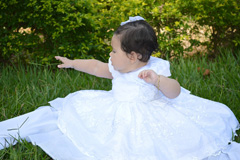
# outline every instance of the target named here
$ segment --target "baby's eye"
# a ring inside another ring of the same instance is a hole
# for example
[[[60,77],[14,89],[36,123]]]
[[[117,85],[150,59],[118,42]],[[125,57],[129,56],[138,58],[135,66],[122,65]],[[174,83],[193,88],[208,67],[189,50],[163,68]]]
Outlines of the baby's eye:
[[[112,51],[113,53],[117,53],[113,50]]]

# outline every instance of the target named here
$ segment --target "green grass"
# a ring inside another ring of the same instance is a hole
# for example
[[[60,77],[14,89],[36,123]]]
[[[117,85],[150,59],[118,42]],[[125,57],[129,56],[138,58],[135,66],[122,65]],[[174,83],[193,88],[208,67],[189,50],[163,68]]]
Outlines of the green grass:
[[[73,92],[78,90],[91,89],[100,89],[111,90],[111,81],[106,79],[98,78],[79,72],[69,69],[57,69],[56,65],[50,66],[28,65],[30,66],[17,65],[19,66],[1,66],[0,71],[0,95],[1,93],[0,102],[0,121],[4,120],[24,114],[34,110],[41,106],[48,105],[48,101],[50,101],[58,97],[64,97]],[[33,159],[38,160],[47,159],[51,159],[48,155],[43,152],[39,147],[31,145],[30,143],[24,142],[0,151],[0,160],[3,159],[17,160],[24,159]]]
[[[240,51],[237,52],[235,57],[231,52],[227,51],[223,51],[217,58],[213,60],[209,60],[207,56],[199,58],[199,57],[182,58],[179,60],[175,60],[171,61],[171,71],[174,77],[179,81],[182,86],[191,91],[192,94],[205,98],[223,103],[227,105],[235,114],[239,121],[240,119],[240,109],[239,111],[240,103]],[[203,74],[204,70],[202,71],[201,69],[210,69],[210,75],[204,76]],[[199,71],[198,68],[201,68]]]
[[[0,121],[14,117],[34,110],[40,106],[48,105],[47,102],[59,97],[64,97],[70,93],[78,90],[89,89],[98,89],[111,90],[111,82],[110,80],[98,78],[69,69],[57,69],[55,64],[50,66],[45,66],[32,64],[27,66],[22,65],[12,66],[13,65],[5,66],[0,66]],[[177,79],[183,87],[191,91],[192,94],[205,98],[226,104],[234,113],[240,121],[240,112],[239,108],[240,100],[240,51],[234,55],[228,51],[222,51],[221,55],[214,60],[210,60],[206,57],[194,57],[171,60],[171,67],[172,77]],[[24,141],[24,142],[0,151],[0,159],[52,159],[47,155],[38,147]],[[210,70],[210,75],[203,76],[203,71],[198,71],[198,67]],[[238,137],[236,141],[240,142]]]

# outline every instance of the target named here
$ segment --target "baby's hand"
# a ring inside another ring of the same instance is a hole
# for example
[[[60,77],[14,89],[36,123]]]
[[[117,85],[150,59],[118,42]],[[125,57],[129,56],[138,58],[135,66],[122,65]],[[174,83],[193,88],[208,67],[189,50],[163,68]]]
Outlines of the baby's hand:
[[[138,76],[138,77],[142,79],[146,82],[154,85],[157,84],[158,79],[158,75],[152,70],[144,70],[140,72]]]
[[[68,59],[69,58],[59,56],[55,56],[56,59],[61,61],[63,64],[58,65],[58,68],[73,68],[72,60]]]

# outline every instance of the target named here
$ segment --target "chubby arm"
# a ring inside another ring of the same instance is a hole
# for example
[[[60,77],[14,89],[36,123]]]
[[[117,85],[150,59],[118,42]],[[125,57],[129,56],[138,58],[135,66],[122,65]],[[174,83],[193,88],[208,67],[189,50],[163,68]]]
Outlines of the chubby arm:
[[[57,56],[55,56],[56,59],[62,62],[62,64],[58,65],[58,68],[73,68],[76,70],[100,77],[111,79],[113,78],[111,73],[108,68],[108,64],[97,60],[92,59],[86,60],[88,59],[81,59],[71,60],[65,57]]]
[[[145,70],[141,72],[140,72],[138,76],[146,82],[154,85],[167,97],[171,99],[176,98],[180,93],[181,88],[179,82],[175,80],[161,75],[157,75],[153,70]]]

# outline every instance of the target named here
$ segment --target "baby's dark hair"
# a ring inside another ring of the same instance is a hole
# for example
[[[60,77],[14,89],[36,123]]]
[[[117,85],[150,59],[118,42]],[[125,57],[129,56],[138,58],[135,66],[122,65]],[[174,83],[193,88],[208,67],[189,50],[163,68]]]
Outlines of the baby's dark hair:
[[[132,52],[133,51],[140,54],[142,56],[139,60],[143,62],[147,62],[149,59],[152,53],[158,49],[158,47],[157,38],[154,30],[153,29],[146,21],[142,20],[137,20],[139,21],[129,22],[119,27],[114,33],[115,35],[119,35],[120,37],[121,46],[122,50],[126,52],[128,54]]]

